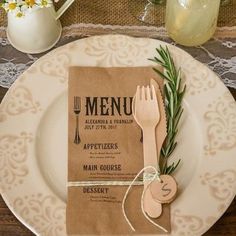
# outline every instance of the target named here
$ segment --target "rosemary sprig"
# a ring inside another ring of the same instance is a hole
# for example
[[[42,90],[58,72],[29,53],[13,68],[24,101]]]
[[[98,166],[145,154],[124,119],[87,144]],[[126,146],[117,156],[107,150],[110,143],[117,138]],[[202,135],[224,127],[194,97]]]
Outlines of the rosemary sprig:
[[[155,58],[150,60],[160,65],[164,68],[164,73],[156,68],[153,68],[155,72],[161,76],[165,81],[164,87],[165,101],[166,114],[167,122],[167,136],[161,150],[160,161],[160,166],[161,174],[170,174],[174,172],[180,163],[180,158],[177,163],[174,162],[170,165],[168,165],[168,159],[175,149],[177,145],[176,138],[178,131],[178,125],[183,112],[182,102],[184,94],[186,89],[186,84],[182,89],[181,82],[182,82],[181,75],[181,70],[176,68],[167,46],[164,48],[160,45],[160,49],[156,49],[157,53],[159,54],[160,58],[154,57]]]

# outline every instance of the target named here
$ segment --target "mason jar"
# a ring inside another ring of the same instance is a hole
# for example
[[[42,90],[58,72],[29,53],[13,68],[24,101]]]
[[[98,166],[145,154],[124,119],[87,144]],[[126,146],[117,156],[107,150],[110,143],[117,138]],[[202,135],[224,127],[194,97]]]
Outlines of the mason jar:
[[[189,46],[195,46],[200,45],[204,43],[212,37],[216,29],[217,25],[218,14],[221,0],[167,0],[166,11],[166,28],[169,35],[173,40],[182,45]]]

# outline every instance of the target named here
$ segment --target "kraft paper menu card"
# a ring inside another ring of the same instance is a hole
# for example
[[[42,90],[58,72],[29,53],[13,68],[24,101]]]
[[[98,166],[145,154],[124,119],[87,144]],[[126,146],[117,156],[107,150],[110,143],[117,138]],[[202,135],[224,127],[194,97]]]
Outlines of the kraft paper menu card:
[[[137,85],[149,85],[151,78],[155,79],[161,88],[163,88],[163,82],[156,74],[151,67],[109,68],[85,67],[71,67],[69,70],[69,83],[68,106],[69,113],[68,130],[68,183],[73,183],[68,186],[67,209],[67,234],[72,235],[104,235],[161,234],[165,233],[149,222],[144,216],[141,210],[141,197],[144,186],[133,186],[127,197],[125,204],[125,209],[127,217],[135,229],[135,231],[132,230],[126,220],[122,211],[122,201],[128,186],[118,185],[108,185],[103,183],[128,181],[132,181],[137,174],[144,166],[142,143],[141,142],[141,130],[134,120],[132,114],[132,99],[136,91]],[[157,94],[161,115],[161,119],[157,127],[156,132],[158,152],[159,152],[162,144],[159,142],[165,137],[166,122],[164,118],[164,105],[162,99],[160,89]],[[153,220],[170,232],[170,214],[169,205],[164,204],[162,215],[158,218]],[[92,185],[95,180],[101,185]]]

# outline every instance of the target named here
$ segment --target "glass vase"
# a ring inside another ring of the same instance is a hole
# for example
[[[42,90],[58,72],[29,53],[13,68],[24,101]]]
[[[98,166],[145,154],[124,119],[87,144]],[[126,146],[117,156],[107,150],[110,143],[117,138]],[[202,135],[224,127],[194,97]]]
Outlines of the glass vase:
[[[166,0],[130,0],[129,3],[129,10],[134,17],[143,22],[152,25],[160,25],[163,23],[165,8],[165,4]]]

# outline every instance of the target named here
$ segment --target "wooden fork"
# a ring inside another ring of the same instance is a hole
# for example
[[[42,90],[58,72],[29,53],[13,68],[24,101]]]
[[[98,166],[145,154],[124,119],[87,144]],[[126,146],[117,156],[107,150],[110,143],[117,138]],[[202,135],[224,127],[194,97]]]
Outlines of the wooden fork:
[[[154,86],[152,84],[151,89],[149,86],[140,88],[138,85],[134,99],[133,108],[133,114],[134,118],[143,131],[143,146],[144,162],[144,166],[151,166],[155,168],[159,171],[158,159],[156,143],[156,135],[155,131],[156,127],[160,120],[160,113],[158,103]],[[147,188],[150,182],[145,180],[144,185],[144,191],[146,191],[144,198],[144,210],[149,216],[153,218],[157,218],[160,214],[162,210],[161,204],[156,203],[152,197],[151,192]],[[146,170],[145,173],[153,173],[149,170]]]

